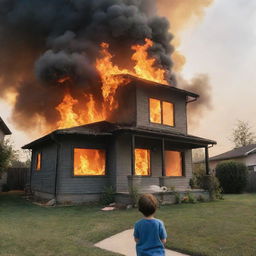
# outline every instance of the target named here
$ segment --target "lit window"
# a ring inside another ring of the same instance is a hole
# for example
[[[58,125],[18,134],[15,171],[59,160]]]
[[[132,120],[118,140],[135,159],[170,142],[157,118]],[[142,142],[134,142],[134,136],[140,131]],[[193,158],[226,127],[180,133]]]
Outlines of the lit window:
[[[77,176],[95,175],[99,176],[107,174],[106,173],[106,154],[105,150],[99,149],[85,149],[75,148],[74,151],[74,175]]]
[[[182,165],[182,153],[177,151],[165,151],[165,168],[166,176],[183,176]]]
[[[158,100],[150,98],[150,122],[157,123],[161,124],[162,120],[161,115],[161,104],[160,100]]]
[[[150,118],[150,122],[154,123],[167,125],[170,126],[174,126],[174,107],[173,103],[150,98],[149,100]]]
[[[163,101],[162,103],[163,119],[163,124],[171,126],[174,126],[174,119],[173,112],[174,114],[173,104],[168,102]]]
[[[41,165],[42,157],[41,153],[37,153],[36,158],[36,169],[37,171],[41,170]]]
[[[135,175],[147,176],[150,175],[150,150],[144,149],[135,149]]]

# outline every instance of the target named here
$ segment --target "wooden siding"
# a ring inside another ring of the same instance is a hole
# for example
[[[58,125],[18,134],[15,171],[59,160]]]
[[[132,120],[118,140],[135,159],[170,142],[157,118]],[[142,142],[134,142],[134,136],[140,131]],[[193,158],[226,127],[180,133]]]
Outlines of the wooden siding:
[[[68,194],[101,193],[105,187],[110,186],[110,174],[111,170],[110,169],[108,153],[111,149],[110,145],[102,138],[95,137],[77,136],[66,136],[61,142],[59,162],[58,180],[57,187],[57,194]],[[107,176],[89,176],[75,177],[73,174],[73,151],[75,147],[84,148],[102,148],[106,149],[108,161],[107,162],[106,168]]]
[[[31,187],[32,191],[39,191],[47,193],[53,194],[55,190],[55,176],[57,153],[57,148],[56,144],[51,144],[43,145],[42,144],[40,148],[37,148],[33,150],[32,159],[31,182]],[[41,170],[37,171],[36,168],[36,154],[41,152],[42,154],[42,165]]]

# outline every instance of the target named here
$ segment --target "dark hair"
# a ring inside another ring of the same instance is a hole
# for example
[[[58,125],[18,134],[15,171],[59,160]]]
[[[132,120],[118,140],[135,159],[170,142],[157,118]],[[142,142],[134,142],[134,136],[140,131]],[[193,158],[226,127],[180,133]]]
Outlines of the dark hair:
[[[155,213],[156,209],[158,205],[158,201],[157,201],[156,197],[155,197],[151,194],[143,194],[139,199],[138,204],[138,208],[141,213],[145,216],[147,217]]]

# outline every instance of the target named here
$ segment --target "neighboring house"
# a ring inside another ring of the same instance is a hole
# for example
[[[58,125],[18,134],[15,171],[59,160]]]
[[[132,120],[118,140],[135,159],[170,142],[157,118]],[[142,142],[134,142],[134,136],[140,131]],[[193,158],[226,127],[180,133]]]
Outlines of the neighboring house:
[[[0,144],[4,139],[5,135],[10,135],[11,133],[11,132],[5,123],[0,116]]]
[[[81,202],[98,200],[100,196],[106,187],[112,186],[118,196],[128,195],[129,188],[136,188],[141,192],[145,191],[152,185],[164,186],[184,191],[189,188],[189,181],[192,176],[192,148],[205,148],[206,156],[206,166],[208,166],[208,145],[216,144],[215,141],[193,136],[187,134],[187,104],[197,99],[198,95],[172,86],[168,86],[130,77],[131,81],[126,86],[118,88],[118,108],[109,120],[66,129],[57,130],[23,147],[25,149],[32,149],[32,164],[30,180],[32,192],[37,196],[47,199],[55,198],[60,202],[70,201]]]
[[[0,143],[3,142],[5,135],[11,135],[11,132],[7,126],[4,122],[0,116]],[[0,191],[2,191],[2,185],[6,183],[7,179],[7,175],[8,174],[4,173],[1,175],[0,173]]]
[[[252,144],[247,146],[236,148],[216,156],[212,157],[209,159],[210,169],[213,170],[216,168],[217,164],[226,161],[235,161],[244,163],[248,168],[249,172],[250,171],[256,172],[256,144]]]

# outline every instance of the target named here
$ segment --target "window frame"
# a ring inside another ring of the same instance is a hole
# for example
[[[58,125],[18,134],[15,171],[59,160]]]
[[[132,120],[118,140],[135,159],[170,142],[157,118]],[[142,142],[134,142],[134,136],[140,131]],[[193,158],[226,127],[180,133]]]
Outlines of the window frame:
[[[150,124],[159,125],[169,127],[175,128],[176,127],[175,112],[175,104],[172,102],[168,101],[155,98],[151,97],[149,97],[148,100],[148,119]],[[161,113],[160,112],[161,116],[161,123],[151,122],[151,118],[150,105],[150,99],[156,100],[160,101]],[[163,102],[169,103],[173,105],[173,127],[172,125],[164,124],[163,121]]]
[[[167,176],[166,173],[166,163],[165,154],[164,155],[164,168],[165,174],[164,172],[164,177],[171,178],[184,178],[186,177],[185,160],[185,151],[183,150],[175,149],[171,148],[173,149],[165,149],[164,152],[165,153],[165,151],[170,151],[179,152],[181,154],[182,162],[182,176]]]
[[[40,151],[36,153],[35,156],[35,162],[34,169],[37,173],[38,172],[42,171],[42,152]],[[38,162],[38,155],[40,155],[40,168],[39,169],[37,168]]]
[[[71,156],[72,164],[71,172],[72,174],[72,178],[82,178],[89,177],[100,178],[107,177],[109,172],[108,171],[108,150],[104,147],[89,147],[73,146],[72,149],[72,158]],[[98,150],[104,150],[105,152],[105,174],[103,175],[75,175],[74,170],[74,165],[75,149],[81,149]]]
[[[133,155],[134,153],[134,172],[133,176],[138,177],[152,177],[152,159],[151,154],[152,156],[151,149],[149,148],[139,147],[135,147],[134,150]],[[150,151],[149,152],[149,174],[147,175],[137,175],[136,172],[136,165],[135,163],[136,159],[135,150],[137,149],[141,149]]]

